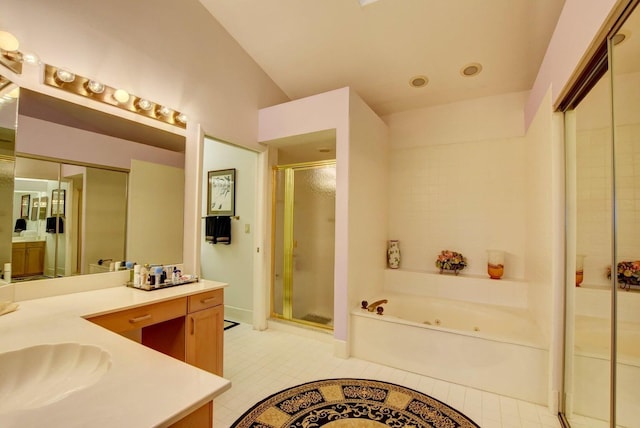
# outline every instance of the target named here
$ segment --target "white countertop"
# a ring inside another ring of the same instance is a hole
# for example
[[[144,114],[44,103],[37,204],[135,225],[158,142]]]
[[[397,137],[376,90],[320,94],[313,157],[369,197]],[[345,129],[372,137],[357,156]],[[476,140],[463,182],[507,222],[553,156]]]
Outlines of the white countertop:
[[[92,323],[83,318],[190,295],[226,286],[224,283],[202,280],[200,282],[151,291],[144,291],[123,286],[19,302],[18,310],[0,317],[0,353],[36,345],[70,342],[99,346],[111,354],[111,368],[100,381],[57,402],[37,409],[0,414],[0,424],[3,428],[16,427],[161,427],[169,425],[204,404],[231,387],[231,382],[153,350]]]

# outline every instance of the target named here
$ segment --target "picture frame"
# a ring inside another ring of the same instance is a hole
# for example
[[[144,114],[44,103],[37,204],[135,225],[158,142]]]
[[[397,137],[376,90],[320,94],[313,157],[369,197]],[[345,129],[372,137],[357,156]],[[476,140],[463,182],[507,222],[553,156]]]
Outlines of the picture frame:
[[[45,220],[46,216],[48,204],[48,196],[39,196],[41,197],[31,199],[31,209],[30,218],[32,221],[41,220]]]
[[[65,216],[65,204],[66,190],[62,189],[52,189],[51,204],[51,216]]]
[[[28,194],[21,196],[21,203],[20,218],[25,219],[29,219],[30,201],[31,196]]]
[[[235,198],[236,176],[236,168],[230,169],[208,171],[207,211],[207,216],[235,216]]]

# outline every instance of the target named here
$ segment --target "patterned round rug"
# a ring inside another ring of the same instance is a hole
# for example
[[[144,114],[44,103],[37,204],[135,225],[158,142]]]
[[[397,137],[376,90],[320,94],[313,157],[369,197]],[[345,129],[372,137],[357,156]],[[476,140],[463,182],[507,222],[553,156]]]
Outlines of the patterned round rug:
[[[268,428],[295,427],[305,428],[318,427],[339,428],[348,427],[369,428],[392,427],[427,427],[444,428],[471,427],[480,427],[464,415],[443,403],[422,393],[402,386],[380,381],[344,378],[315,381],[293,387],[277,393],[259,402],[242,415],[231,428]]]

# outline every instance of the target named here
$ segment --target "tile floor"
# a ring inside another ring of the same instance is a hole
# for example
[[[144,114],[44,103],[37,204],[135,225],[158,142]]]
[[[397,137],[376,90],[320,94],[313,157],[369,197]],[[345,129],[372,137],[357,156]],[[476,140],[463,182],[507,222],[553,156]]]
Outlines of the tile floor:
[[[354,377],[380,380],[399,384],[425,393],[461,411],[483,428],[548,428],[561,426],[557,418],[545,407],[407,372],[354,358],[344,359],[333,357],[333,345],[328,334],[308,334],[302,329],[303,334],[292,333],[290,329],[272,326],[266,331],[254,331],[250,325],[242,324],[225,331],[224,377],[232,381],[232,388],[214,401],[214,428],[227,428],[251,406],[266,397],[283,389],[313,380],[343,377]]]

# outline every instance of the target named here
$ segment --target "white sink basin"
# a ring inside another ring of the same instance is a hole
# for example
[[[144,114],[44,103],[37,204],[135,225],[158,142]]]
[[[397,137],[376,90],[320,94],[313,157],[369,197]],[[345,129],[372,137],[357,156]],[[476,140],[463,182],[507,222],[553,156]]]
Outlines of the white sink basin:
[[[21,410],[33,409],[51,404],[64,398],[74,392],[90,386],[99,381],[109,369],[111,364],[111,357],[109,353],[97,346],[74,343],[61,343],[40,345],[16,350],[0,354],[0,414]]]

